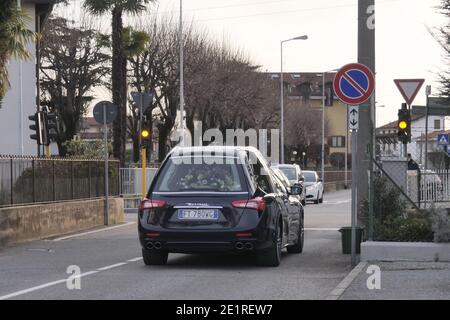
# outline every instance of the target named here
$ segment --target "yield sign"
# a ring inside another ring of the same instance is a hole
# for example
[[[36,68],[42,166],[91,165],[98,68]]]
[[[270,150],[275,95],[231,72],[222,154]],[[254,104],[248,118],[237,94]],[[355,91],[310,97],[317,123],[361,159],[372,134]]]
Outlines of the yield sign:
[[[394,82],[402,95],[405,101],[408,105],[411,105],[420,89],[422,86],[425,80],[423,79],[395,79]]]

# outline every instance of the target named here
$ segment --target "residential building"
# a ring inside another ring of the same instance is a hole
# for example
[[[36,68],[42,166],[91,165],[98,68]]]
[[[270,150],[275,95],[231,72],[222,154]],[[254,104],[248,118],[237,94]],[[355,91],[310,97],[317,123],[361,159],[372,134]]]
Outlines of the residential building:
[[[32,131],[28,128],[31,123],[28,117],[36,112],[37,108],[37,96],[36,57],[36,44],[30,42],[27,47],[31,54],[32,58],[26,61],[13,59],[8,65],[10,88],[4,98],[0,113],[0,147],[0,154],[31,155],[37,155],[37,146],[36,141],[30,138]],[[21,0],[21,7],[29,17],[27,21],[28,28],[33,31],[39,31],[42,25],[52,9],[55,0]]]
[[[340,101],[335,95],[333,91],[333,80],[336,73],[325,73],[325,80],[325,138],[326,150],[329,150],[325,158],[334,153],[338,153],[345,154],[345,152],[349,153],[351,149],[347,123],[347,106]],[[323,73],[309,72],[310,73],[296,72],[283,73],[284,90],[287,97],[285,101],[285,106],[306,106],[311,109],[311,112],[322,112],[323,82]],[[268,73],[273,81],[280,81],[280,73]],[[316,125],[321,128],[322,124],[321,121]],[[305,117],[309,116],[305,113]],[[321,141],[321,137],[317,140]]]

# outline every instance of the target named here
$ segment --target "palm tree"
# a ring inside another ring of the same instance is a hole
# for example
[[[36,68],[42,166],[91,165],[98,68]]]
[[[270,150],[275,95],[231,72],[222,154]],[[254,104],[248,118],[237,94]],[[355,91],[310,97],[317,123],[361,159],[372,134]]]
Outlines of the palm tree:
[[[114,157],[119,159],[122,166],[124,165],[125,161],[126,129],[126,110],[127,92],[126,69],[127,65],[123,42],[123,23],[122,19],[123,13],[138,14],[146,9],[145,5],[155,0],[85,0],[84,5],[90,12],[96,15],[101,15],[107,13],[111,13],[112,17],[112,88],[113,102],[119,109],[119,117],[113,122],[113,153]]]
[[[26,47],[27,43],[37,38],[37,33],[27,29],[26,24],[28,17],[21,9],[17,7],[17,0],[2,0],[0,3],[0,108],[4,97],[9,86],[7,64],[11,58],[30,59],[30,54]]]

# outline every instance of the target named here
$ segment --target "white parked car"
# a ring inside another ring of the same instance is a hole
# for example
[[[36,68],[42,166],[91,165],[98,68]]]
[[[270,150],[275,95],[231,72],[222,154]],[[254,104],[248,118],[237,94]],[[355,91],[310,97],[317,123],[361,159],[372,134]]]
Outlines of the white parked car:
[[[306,200],[312,201],[316,204],[321,203],[323,202],[324,190],[323,180],[319,177],[316,171],[303,171],[304,180],[304,184],[306,189]]]

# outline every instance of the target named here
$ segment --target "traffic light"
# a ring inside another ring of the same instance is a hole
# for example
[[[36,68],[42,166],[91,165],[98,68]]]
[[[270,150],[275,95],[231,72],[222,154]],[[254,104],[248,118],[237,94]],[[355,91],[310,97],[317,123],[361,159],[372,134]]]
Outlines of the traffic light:
[[[43,113],[41,112],[37,112],[33,115],[29,116],[29,120],[33,121],[33,124],[28,127],[35,132],[29,136],[31,139],[36,140],[38,145],[43,145],[45,141],[44,132]]]
[[[49,113],[45,112],[44,114],[43,112],[44,118],[45,138],[45,145],[50,145],[51,142],[56,140],[57,137],[59,132],[58,131],[58,118],[56,114],[54,113]]]
[[[142,128],[140,133],[141,141],[141,148],[147,148],[147,150],[150,146],[150,142],[151,134],[149,129],[147,128]]]
[[[398,132],[398,137],[399,141],[405,144],[412,141],[411,140],[411,118],[410,111],[407,109],[406,104],[402,104],[402,109],[398,109],[398,124],[397,128]]]

